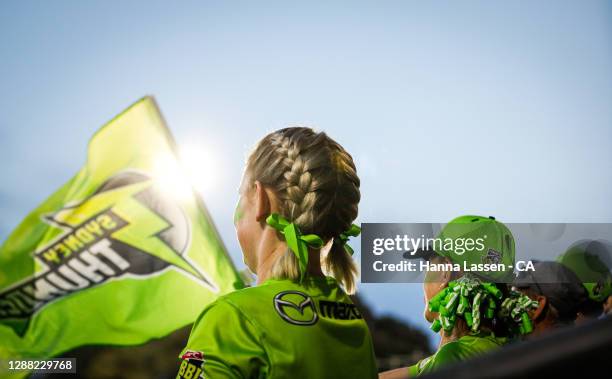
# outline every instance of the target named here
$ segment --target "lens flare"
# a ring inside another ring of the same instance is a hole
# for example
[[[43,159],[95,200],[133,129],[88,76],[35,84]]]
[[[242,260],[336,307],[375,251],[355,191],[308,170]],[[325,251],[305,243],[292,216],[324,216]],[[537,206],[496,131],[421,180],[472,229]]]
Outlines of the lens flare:
[[[178,158],[171,155],[160,155],[154,160],[153,173],[154,179],[161,190],[177,199],[181,201],[187,201],[193,199],[194,191],[200,194],[210,190],[214,187],[217,173],[217,166],[212,153],[203,147],[189,146],[180,149]]]

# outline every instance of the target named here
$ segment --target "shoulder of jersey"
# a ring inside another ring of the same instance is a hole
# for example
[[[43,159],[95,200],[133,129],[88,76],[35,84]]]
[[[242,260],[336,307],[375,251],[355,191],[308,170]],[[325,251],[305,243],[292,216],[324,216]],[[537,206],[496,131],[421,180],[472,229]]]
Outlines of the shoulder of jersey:
[[[441,347],[435,355],[434,360],[438,362],[453,362],[459,360],[463,357],[464,353],[464,348],[463,344],[459,341],[451,341]]]
[[[264,301],[267,299],[273,299],[276,294],[284,289],[286,289],[287,283],[272,283],[268,284],[240,289],[219,297],[219,301],[227,301],[235,305],[250,304],[256,303],[258,301]]]

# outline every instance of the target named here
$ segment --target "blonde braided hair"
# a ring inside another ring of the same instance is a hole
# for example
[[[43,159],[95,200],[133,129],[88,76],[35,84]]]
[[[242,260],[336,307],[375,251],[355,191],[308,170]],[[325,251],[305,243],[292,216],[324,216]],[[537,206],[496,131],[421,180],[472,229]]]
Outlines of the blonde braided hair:
[[[247,160],[245,177],[252,182],[256,180],[273,190],[279,200],[280,206],[279,213],[298,226],[303,234],[316,234],[327,242],[334,240],[330,251],[322,262],[322,267],[326,274],[331,275],[342,285],[347,293],[353,293],[355,288],[356,266],[350,255],[346,252],[338,238],[340,234],[348,229],[357,216],[360,197],[360,183],[352,157],[345,149],[323,132],[316,132],[309,128],[301,127],[292,127],[279,130],[265,136],[257,145]],[[295,279],[300,277],[297,259],[289,249],[275,264],[272,271],[272,277]]]

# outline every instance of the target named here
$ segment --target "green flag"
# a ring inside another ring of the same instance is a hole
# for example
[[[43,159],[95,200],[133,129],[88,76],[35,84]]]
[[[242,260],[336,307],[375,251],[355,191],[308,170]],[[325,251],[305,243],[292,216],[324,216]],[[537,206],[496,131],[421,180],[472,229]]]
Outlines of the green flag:
[[[78,346],[88,344],[130,345],[142,343],[152,338],[161,337],[194,321],[205,305],[220,295],[242,287],[242,283],[205,208],[186,181],[176,157],[174,142],[152,97],[144,97],[98,131],[90,141],[87,162],[80,172],[25,218],[0,248],[0,359],[53,357]]]

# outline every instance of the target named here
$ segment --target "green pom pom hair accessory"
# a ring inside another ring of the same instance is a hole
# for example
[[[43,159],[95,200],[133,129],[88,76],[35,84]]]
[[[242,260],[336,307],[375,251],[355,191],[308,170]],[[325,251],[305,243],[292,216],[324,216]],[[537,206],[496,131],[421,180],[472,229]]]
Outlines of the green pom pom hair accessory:
[[[517,291],[511,291],[510,296],[503,300],[499,314],[500,317],[505,319],[512,326],[512,331],[516,334],[517,332],[523,335],[531,333],[533,330],[533,325],[528,313],[531,309],[538,309],[539,303],[533,300],[527,296]]]
[[[463,276],[457,280],[449,282],[448,286],[433,297],[428,304],[429,311],[439,314],[430,327],[435,333],[443,329],[446,333],[450,333],[454,327],[458,317],[464,319],[471,333],[477,334],[480,330],[482,318],[492,319],[496,314],[510,323],[514,332],[525,334],[529,333],[534,329],[527,312],[539,304],[523,294],[513,291],[510,296],[504,299],[502,291],[493,283],[483,282],[469,274]]]
[[[297,226],[278,214],[273,213],[265,219],[267,224],[278,231],[283,235],[290,250],[294,253],[298,260],[300,275],[300,281],[303,281],[306,273],[308,262],[308,246],[319,250],[324,244],[324,240],[315,234],[302,234]],[[341,242],[348,254],[353,255],[353,249],[347,243],[350,237],[355,237],[359,235],[361,230],[357,225],[353,224],[348,230],[342,233],[337,237]]]

